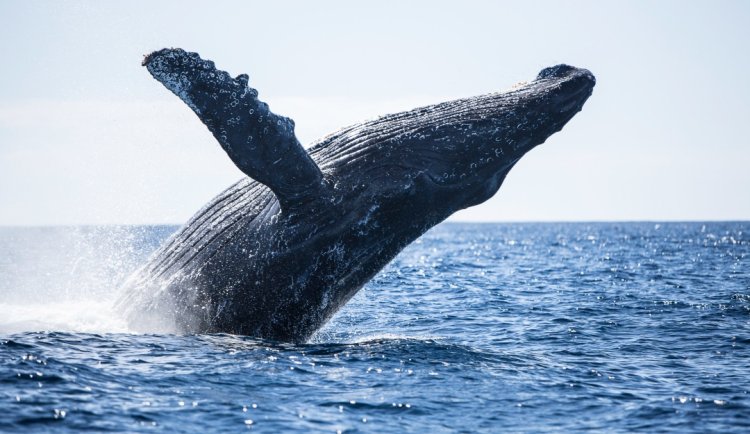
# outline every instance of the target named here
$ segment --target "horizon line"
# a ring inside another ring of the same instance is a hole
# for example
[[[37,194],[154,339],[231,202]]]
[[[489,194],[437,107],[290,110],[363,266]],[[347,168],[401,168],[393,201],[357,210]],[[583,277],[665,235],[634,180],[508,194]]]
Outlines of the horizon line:
[[[642,224],[646,223],[661,224],[700,223],[750,223],[750,219],[709,219],[705,220],[701,219],[668,219],[660,220],[656,219],[630,220],[625,219],[619,220],[592,219],[588,220],[583,219],[581,220],[480,220],[476,221],[468,220],[447,220],[435,225],[450,224],[561,224],[604,224],[608,223],[615,224]],[[0,224],[0,229],[70,228],[81,227],[180,227],[186,224],[187,222],[181,223],[89,223],[37,224]]]

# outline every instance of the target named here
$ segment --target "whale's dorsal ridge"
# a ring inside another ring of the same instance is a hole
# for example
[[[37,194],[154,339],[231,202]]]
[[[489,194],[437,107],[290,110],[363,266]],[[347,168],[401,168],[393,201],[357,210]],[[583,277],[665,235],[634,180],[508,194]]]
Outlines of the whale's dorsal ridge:
[[[242,73],[233,79],[227,72],[216,69],[213,62],[203,59],[196,53],[187,52],[181,49],[162,49],[146,56],[143,63],[154,78],[160,82],[190,107],[208,128],[237,167],[247,175],[269,187],[275,194],[283,209],[293,208],[295,203],[317,191],[323,180],[321,171],[294,135],[294,123],[291,119],[272,113],[267,104],[259,100],[257,91],[248,86],[248,76]]]

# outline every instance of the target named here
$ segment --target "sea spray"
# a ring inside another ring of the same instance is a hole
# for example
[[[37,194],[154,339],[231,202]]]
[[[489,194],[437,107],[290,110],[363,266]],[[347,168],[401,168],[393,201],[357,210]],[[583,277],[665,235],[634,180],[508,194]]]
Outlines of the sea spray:
[[[48,330],[99,333],[129,331],[112,306],[120,284],[175,227],[168,226],[155,227],[131,226],[81,226],[77,227],[54,227],[0,228],[0,333]]]

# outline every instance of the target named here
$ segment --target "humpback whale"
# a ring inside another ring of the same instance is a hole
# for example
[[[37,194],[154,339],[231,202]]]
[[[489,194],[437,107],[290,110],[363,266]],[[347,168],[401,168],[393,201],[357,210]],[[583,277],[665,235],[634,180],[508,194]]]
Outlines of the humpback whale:
[[[147,263],[125,282],[117,305],[135,330],[192,333],[225,332],[287,342],[304,342],[403,248],[456,211],[482,203],[495,194],[510,170],[522,156],[560,130],[581,108],[593,91],[596,79],[589,71],[563,64],[543,69],[535,79],[506,91],[456,100],[380,117],[347,127],[322,138],[306,150],[295,137],[293,120],[271,112],[243,73],[234,78],[197,54],[177,49],[164,49],[145,56],[143,63],[152,76],[190,107],[245,176],[209,202],[155,252]]]

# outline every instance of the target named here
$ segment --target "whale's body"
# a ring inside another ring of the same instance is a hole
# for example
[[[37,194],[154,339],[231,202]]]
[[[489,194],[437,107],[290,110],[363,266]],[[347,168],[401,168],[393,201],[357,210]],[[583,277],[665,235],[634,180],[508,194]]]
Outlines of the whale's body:
[[[577,113],[593,90],[594,78],[588,71],[564,65],[544,69],[534,81],[510,91],[442,103],[357,124],[327,136],[305,151],[293,135],[293,121],[271,113],[247,84],[247,76],[232,78],[195,54],[172,48],[150,54],[144,62],[151,74],[189,105],[208,127],[238,167],[248,175],[208,203],[151,257],[150,261],[127,281],[119,306],[126,311],[130,323],[135,329],[189,332],[226,332],[284,341],[305,341],[404,247],[456,211],[490,199],[518,159],[555,132]]]

